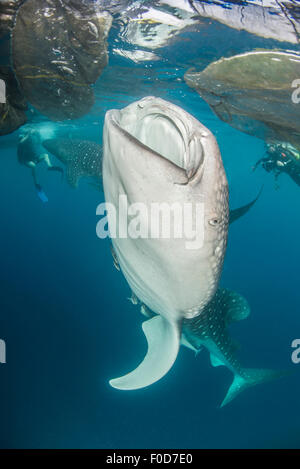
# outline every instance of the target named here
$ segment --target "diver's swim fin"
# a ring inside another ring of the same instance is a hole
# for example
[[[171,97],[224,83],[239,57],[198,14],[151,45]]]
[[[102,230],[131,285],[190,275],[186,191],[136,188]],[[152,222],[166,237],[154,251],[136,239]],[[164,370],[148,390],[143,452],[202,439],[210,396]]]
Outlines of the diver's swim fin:
[[[262,192],[263,188],[263,186],[262,186],[256,198],[249,203],[236,209],[230,210],[229,221],[230,225],[232,223],[247,213],[249,210],[256,202],[260,196]]]
[[[40,185],[39,184],[35,184],[36,190],[37,190],[37,194],[40,199],[43,203],[47,203],[48,202],[48,198],[47,196]]]
[[[243,369],[242,374],[240,375],[235,375],[232,383],[220,407],[223,407],[233,400],[237,395],[247,388],[252,386],[270,381],[284,376],[289,373],[286,371],[279,371],[268,369]]]
[[[116,389],[125,390],[133,390],[143,388],[154,383],[163,377],[169,370],[175,362],[178,352],[180,344],[180,333],[179,326],[175,323],[171,323],[161,316],[157,315],[143,323],[142,327],[148,343],[148,350],[144,359],[135,370],[119,378],[113,379],[109,381],[110,385]]]

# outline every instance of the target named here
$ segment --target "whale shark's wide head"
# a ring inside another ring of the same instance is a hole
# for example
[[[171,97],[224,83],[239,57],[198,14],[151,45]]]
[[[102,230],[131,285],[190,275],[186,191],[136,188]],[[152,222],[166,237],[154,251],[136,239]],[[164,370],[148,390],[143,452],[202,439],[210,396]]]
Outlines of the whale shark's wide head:
[[[216,291],[226,249],[228,225],[228,185],[217,142],[211,132],[197,120],[178,106],[155,97],[147,97],[120,110],[109,110],[105,118],[103,141],[103,183],[106,202],[112,204],[116,210],[117,225],[123,208],[120,196],[125,196],[129,214],[133,215],[139,207],[142,214],[140,223],[158,222],[161,212],[154,211],[152,207],[169,208],[169,216],[163,211],[162,224],[169,222],[170,231],[159,236],[128,236],[120,235],[119,225],[115,231],[117,236],[111,240],[121,269],[135,295],[157,315],[142,325],[148,341],[148,352],[142,364],[132,373],[111,382],[113,386],[122,389],[134,389],[146,386],[163,376],[173,364],[179,348],[181,329],[181,320],[199,315]],[[186,226],[179,226],[181,222],[194,228],[187,235]],[[144,207],[149,209],[146,217]],[[176,218],[179,212],[184,216]]]

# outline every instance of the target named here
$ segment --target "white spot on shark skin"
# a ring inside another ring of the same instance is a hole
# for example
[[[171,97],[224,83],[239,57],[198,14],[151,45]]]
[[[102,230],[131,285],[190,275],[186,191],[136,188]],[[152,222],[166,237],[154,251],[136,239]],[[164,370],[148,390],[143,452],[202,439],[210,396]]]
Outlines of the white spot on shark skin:
[[[114,388],[128,390],[137,389],[150,385],[165,375],[176,360],[181,336],[180,326],[182,319],[199,315],[214,294],[218,283],[226,247],[228,226],[228,186],[218,146],[212,133],[192,116],[177,106],[156,97],[147,97],[120,110],[112,110],[106,113],[103,137],[103,182],[106,203],[111,203],[118,209],[119,195],[129,195],[130,203],[175,203],[195,202],[202,196],[205,206],[205,215],[208,220],[217,212],[220,221],[215,228],[206,223],[205,242],[200,249],[187,251],[184,239],[146,239],[114,238],[112,242],[120,267],[131,289],[140,301],[158,316],[143,323],[143,328],[148,344],[148,351],[144,360],[134,371],[122,377],[109,381]],[[219,245],[221,254],[214,252]]]

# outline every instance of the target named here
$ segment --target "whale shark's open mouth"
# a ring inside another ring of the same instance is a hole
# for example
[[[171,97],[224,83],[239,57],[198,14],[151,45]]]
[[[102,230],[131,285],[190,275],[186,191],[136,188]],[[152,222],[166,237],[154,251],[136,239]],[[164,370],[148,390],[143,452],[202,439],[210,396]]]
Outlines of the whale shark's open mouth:
[[[197,173],[201,167],[204,160],[204,152],[200,140],[199,135],[196,136],[193,126],[190,121],[186,122],[185,115],[181,115],[175,106],[166,106],[166,103],[157,99],[154,105],[153,98],[147,97],[136,104],[137,108],[136,113],[130,112],[116,113],[113,117],[114,123],[124,132],[133,139],[137,145],[142,145],[158,155],[170,161],[180,168],[184,169],[189,180]],[[186,114],[182,109],[181,114]]]

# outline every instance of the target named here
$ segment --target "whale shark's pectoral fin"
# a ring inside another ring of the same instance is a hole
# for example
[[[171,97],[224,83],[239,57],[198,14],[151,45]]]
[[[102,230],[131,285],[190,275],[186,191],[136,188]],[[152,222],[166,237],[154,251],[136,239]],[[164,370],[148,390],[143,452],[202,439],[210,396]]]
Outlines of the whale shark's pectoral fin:
[[[255,198],[254,200],[253,200],[249,203],[236,209],[234,209],[230,210],[229,221],[230,225],[231,224],[247,213],[256,202],[259,198],[262,192],[263,188],[263,186],[262,186],[258,194]]]
[[[210,356],[211,365],[214,367],[223,366],[225,365],[218,357],[211,353]]]
[[[144,332],[148,343],[148,350],[144,359],[138,367],[133,371],[119,378],[113,379],[109,382],[112,387],[122,390],[133,390],[143,388],[152,384],[160,379],[170,370],[176,359],[180,344],[180,329],[177,323],[171,323],[159,315],[144,322],[142,326]]]
[[[75,189],[78,187],[78,183],[80,178],[80,174],[79,174],[77,169],[76,166],[70,163],[67,167],[66,172],[66,178],[68,185],[74,189]]]

